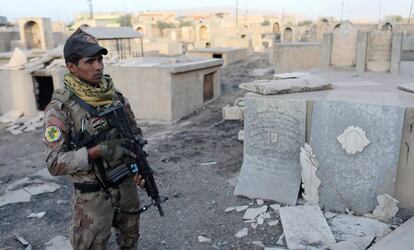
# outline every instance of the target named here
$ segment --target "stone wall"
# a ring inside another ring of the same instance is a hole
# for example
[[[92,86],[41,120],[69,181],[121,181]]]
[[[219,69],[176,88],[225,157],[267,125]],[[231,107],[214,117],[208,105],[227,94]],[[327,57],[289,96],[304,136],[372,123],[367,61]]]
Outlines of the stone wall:
[[[291,43],[289,44],[277,44],[273,50],[273,55],[271,59],[272,64],[276,65],[276,72],[287,72],[299,70],[304,70],[321,67],[322,65],[322,45],[319,43]]]
[[[13,50],[14,48],[11,47],[11,42],[14,40],[18,40],[20,39],[19,32],[15,31],[9,31],[5,32],[0,32],[0,53],[3,52],[8,52]]]
[[[372,71],[379,72],[383,72],[390,71],[391,67],[391,60],[392,38],[392,32],[373,31],[369,34],[368,38],[367,57],[367,69]]]

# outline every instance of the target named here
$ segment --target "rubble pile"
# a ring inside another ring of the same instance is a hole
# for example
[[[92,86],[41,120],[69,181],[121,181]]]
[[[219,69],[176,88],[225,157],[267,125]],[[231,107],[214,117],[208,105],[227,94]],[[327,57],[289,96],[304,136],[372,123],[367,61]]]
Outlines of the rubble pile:
[[[7,113],[0,117],[0,123],[4,123],[5,125],[5,130],[10,133],[14,135],[18,135],[24,132],[30,132],[43,127],[43,112],[39,112],[37,116],[33,118],[34,117],[28,117],[24,116],[23,112],[16,110]]]

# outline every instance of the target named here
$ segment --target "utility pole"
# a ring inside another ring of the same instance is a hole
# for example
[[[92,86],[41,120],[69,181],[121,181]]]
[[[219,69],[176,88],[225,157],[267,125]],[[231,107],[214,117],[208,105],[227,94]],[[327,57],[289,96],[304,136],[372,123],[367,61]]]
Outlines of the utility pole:
[[[408,24],[410,24],[412,13],[413,4],[414,0],[412,0],[411,3],[410,12],[409,13]]]
[[[343,21],[344,6],[344,0],[342,0],[341,9],[341,21]]]
[[[381,23],[382,9],[382,0],[378,0],[380,1],[379,4],[379,13],[378,22]]]
[[[87,0],[89,4],[89,18],[92,19],[93,19],[93,7],[92,0]]]
[[[236,0],[236,27],[238,27],[238,0]]]

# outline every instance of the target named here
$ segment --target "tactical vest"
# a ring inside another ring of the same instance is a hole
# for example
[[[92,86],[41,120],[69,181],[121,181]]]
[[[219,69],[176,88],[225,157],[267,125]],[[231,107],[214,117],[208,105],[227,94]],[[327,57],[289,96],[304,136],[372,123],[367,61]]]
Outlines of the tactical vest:
[[[105,131],[104,136],[99,138],[95,143],[97,144],[102,141],[110,140],[120,138],[119,130],[109,127],[110,122],[102,119],[98,119],[84,109],[75,99],[72,92],[64,88],[56,90],[51,100],[61,103],[61,108],[68,114],[70,130],[70,134],[66,145],[68,149],[73,150],[79,149],[73,145],[77,145],[78,141],[87,134],[91,136],[98,135],[104,131]],[[111,169],[121,164],[121,162],[112,162],[102,161],[104,169]],[[93,173],[79,173],[76,175],[84,175],[83,177],[93,174],[88,179],[94,179]],[[124,101],[120,98],[124,98],[118,92],[114,101]],[[98,110],[100,112],[104,110],[102,108]]]

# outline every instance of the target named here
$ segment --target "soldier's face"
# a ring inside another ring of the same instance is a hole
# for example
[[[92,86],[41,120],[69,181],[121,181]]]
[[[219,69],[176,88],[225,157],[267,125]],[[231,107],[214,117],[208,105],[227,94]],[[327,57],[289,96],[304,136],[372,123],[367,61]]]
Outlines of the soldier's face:
[[[103,63],[103,59],[102,55],[96,55],[98,56],[90,57],[84,57],[80,59],[78,65],[71,63],[68,64],[68,68],[72,74],[73,73],[76,76],[81,80],[92,85],[96,85],[98,84],[102,81],[103,75],[104,64]]]

